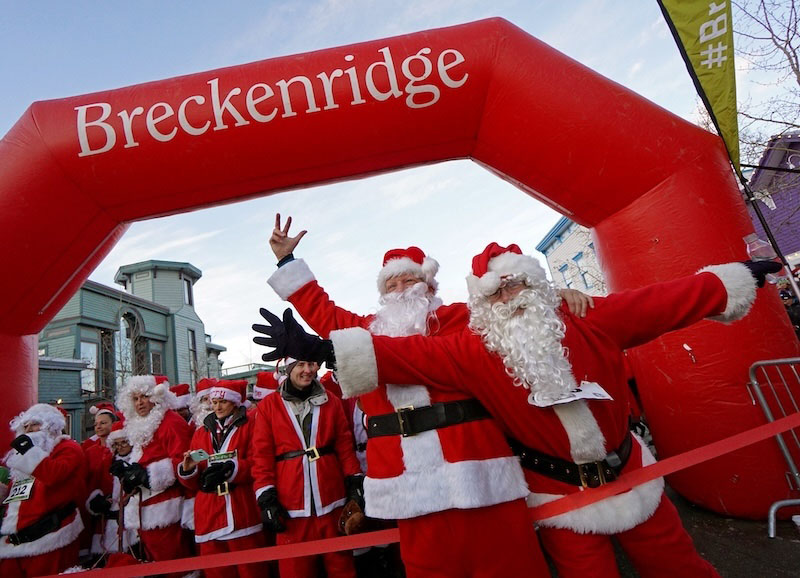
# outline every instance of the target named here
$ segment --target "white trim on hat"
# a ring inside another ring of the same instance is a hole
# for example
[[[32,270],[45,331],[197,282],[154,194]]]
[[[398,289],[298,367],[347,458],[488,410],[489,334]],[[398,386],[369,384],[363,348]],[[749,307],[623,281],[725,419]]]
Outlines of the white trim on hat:
[[[504,277],[520,274],[525,274],[530,278],[536,280],[546,279],[545,272],[538,260],[528,255],[523,255],[509,251],[491,258],[488,263],[488,270],[483,276],[477,277],[474,273],[467,276],[468,293],[472,297],[486,297],[497,291]]]
[[[418,277],[430,286],[434,293],[438,288],[438,284],[435,278],[439,268],[439,263],[434,259],[429,257],[425,257],[421,265],[407,257],[392,258],[383,266],[379,273],[377,280],[378,291],[382,295],[386,293],[386,282],[392,278],[404,274],[411,274]]]
[[[222,399],[233,402],[238,405],[242,404],[242,395],[231,389],[217,385],[216,385],[209,389],[209,400],[216,399]]]

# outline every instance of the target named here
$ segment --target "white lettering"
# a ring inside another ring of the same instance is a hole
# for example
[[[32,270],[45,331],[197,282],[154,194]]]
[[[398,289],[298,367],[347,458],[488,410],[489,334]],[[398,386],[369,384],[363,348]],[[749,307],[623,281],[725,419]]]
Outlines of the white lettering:
[[[709,41],[727,33],[727,14],[722,14],[713,20],[703,23],[700,28],[700,37],[699,41],[702,43]]]
[[[168,133],[161,133],[157,127],[158,123],[174,115],[174,111],[170,105],[162,101],[151,106],[147,113],[146,120],[146,126],[149,133],[157,140],[161,142],[167,142],[173,138],[177,133],[177,127],[175,127]],[[155,111],[160,108],[164,110],[163,114],[156,116]]]
[[[126,109],[118,113],[118,115],[121,119],[123,124],[123,128],[126,140],[125,148],[131,148],[139,145],[139,143],[134,140],[132,128],[132,122],[134,117],[144,113],[144,108],[140,106],[134,108],[130,114]]]
[[[289,89],[289,85],[296,82],[300,82],[304,87],[308,104],[307,113],[316,112],[322,110],[317,107],[314,96],[313,88],[309,79],[304,76],[296,76],[288,80],[280,80],[276,82],[281,91],[281,95],[283,104],[284,112],[282,118],[296,116],[297,113],[292,110]]]
[[[366,84],[369,92],[377,101],[384,101],[393,96],[398,99],[402,94],[398,87],[396,75],[389,47],[385,47],[377,51],[383,54],[384,60],[373,63],[367,69],[365,76]],[[374,70],[380,66],[386,69],[390,89],[387,93],[379,90],[374,81]]]
[[[316,76],[322,81],[326,100],[326,105],[323,110],[328,110],[340,107],[335,103],[332,89],[333,79],[343,76],[343,71],[337,68],[329,74],[324,73],[320,73]]]
[[[199,105],[205,104],[205,97],[198,95],[197,95],[186,98],[179,106],[178,111],[178,122],[180,127],[188,134],[195,136],[201,135],[207,131],[211,123],[208,119],[201,127],[194,127],[188,120],[186,113],[186,108],[189,102],[195,102]]]
[[[712,16],[718,12],[725,10],[726,6],[726,2],[723,2],[719,4],[712,2],[709,5],[709,11],[708,16]]]
[[[351,105],[356,105],[366,103],[366,101],[362,98],[355,67],[353,66],[343,71],[349,76],[353,96],[353,100],[351,101]],[[346,55],[345,60],[351,63],[354,59],[354,55]]]
[[[439,56],[437,63],[438,72],[444,84],[450,88],[459,88],[465,83],[468,77],[468,73],[464,73],[460,80],[455,80],[450,77],[447,71],[452,68],[466,61],[464,57],[459,51],[452,49],[445,49]],[[445,64],[445,56],[452,54],[455,58],[452,63]]]
[[[214,131],[228,128],[223,119],[223,113],[226,111],[237,120],[234,126],[239,126],[248,125],[249,123],[230,102],[231,97],[241,93],[241,88],[237,87],[230,90],[223,101],[220,101],[219,88],[219,78],[214,78],[207,83],[211,86],[211,92],[213,112],[215,120]]]
[[[274,93],[273,89],[268,85],[261,83],[257,83],[250,87],[246,96],[246,105],[248,111],[256,122],[269,122],[277,115],[277,107],[273,107],[272,111],[266,115],[260,113],[256,107],[257,104],[272,97]],[[265,93],[260,97],[256,98],[254,97],[256,89],[261,89]]]
[[[116,141],[116,135],[113,127],[109,124],[104,122],[111,114],[111,105],[107,103],[96,103],[75,107],[77,114],[77,127],[79,142],[81,150],[78,156],[80,157],[103,153],[113,148]],[[92,150],[88,139],[87,128],[94,126],[100,127],[104,131],[106,139],[105,144],[98,149]],[[102,112],[99,118],[93,121],[87,121],[87,110],[91,107],[99,107]]]
[[[401,66],[404,75],[409,81],[405,87],[405,91],[407,95],[406,104],[409,108],[423,108],[431,105],[438,101],[440,96],[440,90],[436,85],[430,84],[416,86],[415,82],[425,81],[431,74],[433,67],[431,61],[425,56],[431,52],[431,48],[421,48],[417,54],[407,57],[403,62]],[[423,74],[420,76],[415,76],[411,70],[411,64],[414,60],[421,62],[423,66]],[[426,102],[416,102],[414,98],[416,94],[424,94],[429,93],[432,97]]]

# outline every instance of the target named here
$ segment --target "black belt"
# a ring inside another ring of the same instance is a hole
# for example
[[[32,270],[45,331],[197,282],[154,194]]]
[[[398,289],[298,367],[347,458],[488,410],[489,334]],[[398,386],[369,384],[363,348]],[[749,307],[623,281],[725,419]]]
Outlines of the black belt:
[[[118,520],[119,518],[119,510],[110,510],[110,511],[103,515],[106,520]]]
[[[61,508],[47,514],[40,519],[15,533],[7,535],[8,542],[16,546],[35,541],[52,532],[58,530],[65,519],[76,511],[76,507],[75,503],[71,502]]]
[[[229,494],[236,486],[236,484],[226,481],[212,488],[204,489],[200,488],[200,492],[206,493],[215,494],[219,496],[224,496]]]
[[[281,461],[303,456],[305,455],[309,457],[309,461],[311,462],[315,461],[324,455],[334,453],[336,449],[332,446],[326,446],[318,448],[313,446],[305,450],[297,450],[286,452],[275,457],[275,461]]]
[[[394,413],[375,416],[368,418],[367,431],[368,438],[383,436],[400,435],[404,437],[412,436],[422,432],[482,419],[486,419],[491,417],[488,411],[477,399],[465,399],[456,401],[435,403],[431,405],[418,408],[411,407],[399,409]]]
[[[608,454],[604,460],[582,464],[578,464],[545,454],[529,448],[513,438],[508,438],[509,444],[514,454],[519,456],[522,467],[551,478],[572,485],[594,488],[610,482],[618,478],[621,471],[629,459],[632,445],[632,437],[629,432],[617,450]]]
[[[363,443],[357,443],[356,446],[356,451],[359,452],[363,452],[366,450],[367,444],[366,442],[361,442]]]

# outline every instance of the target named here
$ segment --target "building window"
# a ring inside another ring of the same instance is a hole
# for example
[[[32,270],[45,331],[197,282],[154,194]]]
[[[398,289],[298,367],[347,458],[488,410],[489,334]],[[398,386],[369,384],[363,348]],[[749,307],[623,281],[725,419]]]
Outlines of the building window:
[[[87,367],[81,371],[81,389],[83,392],[96,393],[98,384],[98,343],[81,341],[80,345],[81,355],[81,360],[87,363]]]
[[[191,385],[195,385],[197,380],[198,362],[196,340],[196,335],[194,330],[188,328],[188,343],[190,367],[190,381]]]
[[[151,370],[154,375],[163,375],[162,360],[162,354],[159,352],[151,352]]]
[[[45,346],[41,346],[41,344],[38,348],[38,356],[41,357],[46,356],[47,354],[47,347]]]
[[[193,305],[192,283],[190,279],[184,279],[184,303],[190,306],[194,306]]]
[[[584,285],[586,289],[591,289],[592,287],[591,281],[587,274],[585,267],[583,266],[584,258],[583,252],[580,252],[574,256],[573,260],[575,263],[578,271],[581,276]]]
[[[568,266],[569,265],[565,264],[558,268],[560,273],[561,273],[563,282],[566,288],[571,288],[572,284],[571,279],[567,276],[568,270]]]

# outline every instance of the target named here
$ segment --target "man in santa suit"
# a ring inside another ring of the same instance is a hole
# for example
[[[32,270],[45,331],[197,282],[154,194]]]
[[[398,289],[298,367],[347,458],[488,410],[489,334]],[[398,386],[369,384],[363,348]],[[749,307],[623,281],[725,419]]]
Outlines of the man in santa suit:
[[[192,429],[172,408],[175,403],[174,395],[169,391],[167,382],[152,375],[130,377],[118,391],[117,404],[124,416],[127,436],[133,447],[130,463],[111,472],[120,479],[123,493],[135,495],[125,506],[123,515],[134,527],[138,521],[141,541],[148,559],[157,561],[185,557],[191,554],[191,544],[189,536],[181,527],[183,493],[176,474],[192,435]]]
[[[9,485],[0,485],[0,492],[5,510],[0,527],[0,575],[4,578],[27,577],[56,574],[78,563],[79,536],[84,526],[78,508],[85,498],[86,465],[83,452],[78,444],[63,433],[66,423],[63,414],[55,407],[45,404],[36,404],[10,421],[11,430],[17,435],[3,461],[10,471]]]
[[[477,403],[460,392],[433,390],[417,380],[412,387],[383,381],[376,390],[359,398],[366,415],[393,423],[370,431],[366,448],[367,474],[364,486],[367,516],[398,521],[402,558],[409,576],[460,576],[470,572],[494,571],[499,576],[534,574],[547,571],[527,515],[524,499],[528,492],[522,471],[497,425]],[[280,297],[290,302],[314,331],[324,338],[337,329],[360,326],[379,336],[444,335],[462,330],[467,325],[469,314],[464,303],[446,305],[436,296],[438,263],[416,247],[387,251],[377,280],[381,306],[375,315],[361,316],[337,307],[318,283],[303,259],[294,259],[292,252],[306,232],[290,236],[291,216],[282,229],[279,214],[269,243],[279,263],[269,283]],[[459,420],[426,420],[425,429],[403,432],[392,428],[398,411],[416,413],[438,411],[470,417]],[[458,538],[443,543],[434,536],[444,528],[453,528]]]
[[[214,410],[205,419],[204,427],[196,430],[178,471],[180,483],[195,492],[195,538],[201,555],[205,555],[258,548],[267,545],[262,529],[261,516],[252,491],[251,458],[250,452],[253,424],[243,404],[247,385],[247,380],[219,380],[207,392]],[[264,562],[252,564],[204,569],[207,578],[261,577],[269,573]],[[209,456],[205,459],[196,459],[196,450],[202,450]]]
[[[316,378],[318,363],[286,359],[286,372],[276,393],[265,398],[257,405],[253,443],[253,485],[263,520],[268,529],[275,532],[277,545],[338,537],[338,523],[343,507],[348,500],[361,501],[363,476],[354,452],[353,439],[340,399],[327,393]],[[317,575],[317,557],[299,557],[279,560],[280,578],[312,578]],[[321,556],[327,577],[355,577],[352,554],[348,552],[332,552]]]
[[[181,383],[169,388],[175,397],[175,406],[172,408],[183,418],[188,422],[191,420],[192,415],[190,409],[190,404],[192,397],[189,383]]]
[[[594,487],[655,461],[645,445],[628,431],[627,422],[630,412],[622,351],[706,318],[732,322],[746,314],[766,273],[780,269],[776,263],[736,263],[707,267],[696,275],[594,300],[596,306],[583,320],[558,307],[557,295],[535,258],[522,255],[517,246],[501,247],[493,243],[474,259],[469,281],[470,330],[442,338],[409,337],[397,339],[373,336],[359,328],[332,333],[338,376],[345,396],[362,395],[376,389],[382,381],[401,383],[425,382],[442,391],[465,391],[477,396],[515,440],[532,492],[527,501],[534,506],[589,487]],[[561,576],[618,576],[610,536],[614,534],[642,576],[716,576],[714,569],[697,554],[672,505],[664,494],[661,478],[585,508],[540,521],[540,535]],[[608,395],[607,399],[590,398],[555,404],[571,397],[579,381],[586,388]],[[304,354],[305,347],[279,348],[281,354]],[[287,314],[286,318],[296,334],[303,331]]]

